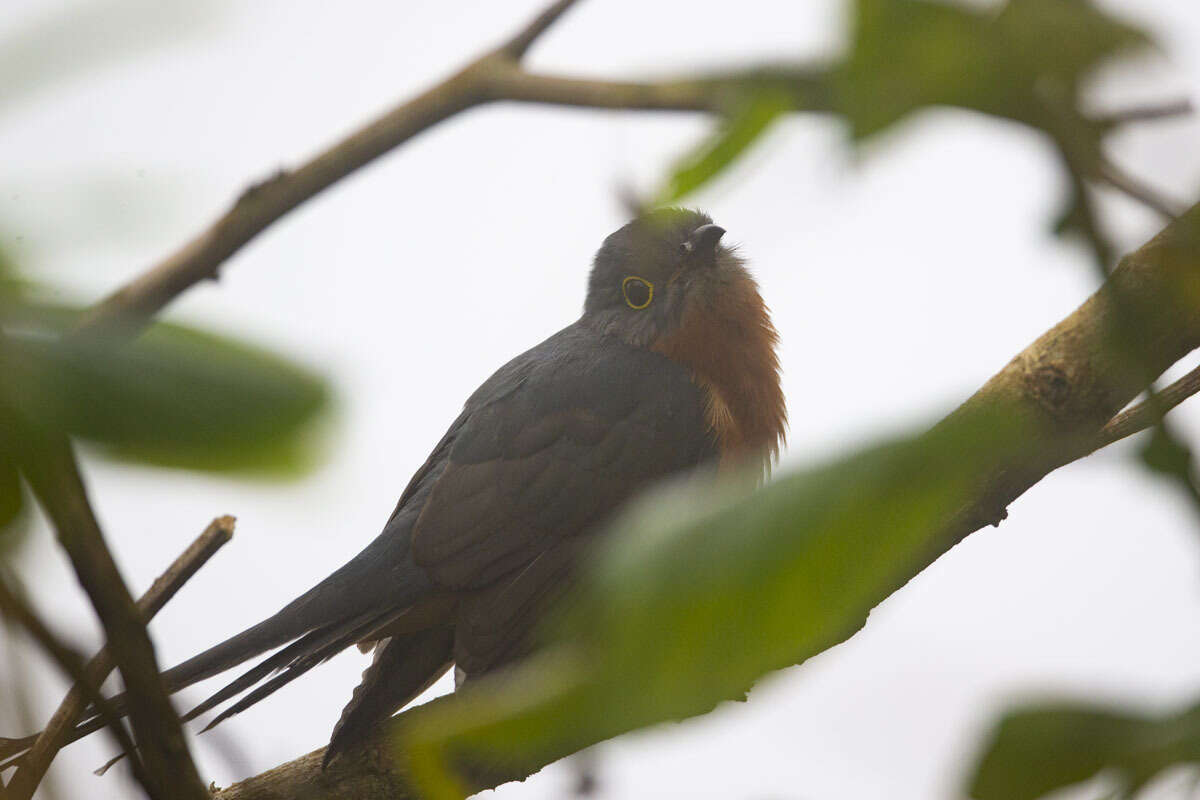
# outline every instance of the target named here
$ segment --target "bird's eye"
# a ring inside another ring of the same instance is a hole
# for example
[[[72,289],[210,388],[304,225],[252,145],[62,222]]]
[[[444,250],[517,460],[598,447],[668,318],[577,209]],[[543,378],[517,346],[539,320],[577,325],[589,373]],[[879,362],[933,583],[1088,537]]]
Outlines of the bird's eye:
[[[653,297],[653,284],[645,279],[635,276],[627,276],[622,283],[622,290],[625,301],[630,308],[637,310],[643,309],[650,305]]]
[[[678,245],[678,250],[681,255],[686,255],[692,252],[693,246],[690,241],[684,241]]]

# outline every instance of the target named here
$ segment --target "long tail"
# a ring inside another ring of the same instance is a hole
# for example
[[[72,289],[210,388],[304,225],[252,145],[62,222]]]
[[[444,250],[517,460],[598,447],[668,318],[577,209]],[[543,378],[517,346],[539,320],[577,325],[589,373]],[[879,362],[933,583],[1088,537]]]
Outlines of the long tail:
[[[358,555],[274,615],[161,674],[167,690],[172,694],[282,645],[294,643],[231,683],[184,717],[190,719],[261,681],[273,672],[286,668],[285,674],[254,693],[254,702],[393,619],[397,614],[429,594],[433,588],[426,575],[412,560],[408,539],[414,514],[399,513],[393,517],[380,535]],[[13,762],[38,738],[34,735],[20,739],[0,739],[0,764]],[[66,740],[71,742],[103,727],[104,721],[95,715],[76,726]],[[114,696],[109,703],[118,714],[128,713],[125,693]]]
[[[396,523],[412,522],[406,514],[393,519],[379,537],[350,561],[272,616],[169,670],[162,675],[169,692],[174,692],[220,673],[268,650],[287,643],[325,626],[348,621],[372,612],[379,613],[406,608],[429,593],[432,587],[425,573],[413,562],[409,546],[409,530],[396,530]]]

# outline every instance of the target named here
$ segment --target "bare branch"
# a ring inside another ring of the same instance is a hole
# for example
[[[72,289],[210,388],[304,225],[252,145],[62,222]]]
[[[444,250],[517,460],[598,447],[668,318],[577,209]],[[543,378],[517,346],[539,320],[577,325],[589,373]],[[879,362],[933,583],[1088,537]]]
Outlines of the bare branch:
[[[1185,400],[1200,391],[1200,365],[1181,378],[1157,393],[1158,406],[1153,408],[1147,403],[1140,403],[1118,414],[1103,427],[1089,452],[1093,452],[1111,444],[1154,426],[1162,415],[1179,405]]]
[[[572,5],[571,0],[558,0],[508,43],[477,58],[463,69],[414,98],[399,105],[295,169],[281,171],[244,191],[227,212],[173,253],[95,305],[78,324],[73,336],[92,336],[99,332],[122,336],[136,335],[157,312],[183,291],[205,279],[216,279],[221,264],[281,217],[331,185],[436,124],[469,108],[501,99],[583,107],[704,111],[721,110],[733,90],[751,80],[795,89],[798,110],[826,110],[831,106],[830,70],[771,68],[743,71],[696,80],[635,83],[594,81],[529,74],[519,68],[518,56]]]
[[[1189,99],[1184,98],[1158,104],[1138,106],[1095,115],[1090,118],[1093,123],[1105,128],[1112,128],[1131,123],[1176,119],[1193,113],[1194,107]]]
[[[577,0],[559,0],[541,13],[525,27],[497,50],[515,62],[519,62],[534,42],[577,2]]]
[[[104,647],[88,664],[85,671],[86,684],[77,684],[68,693],[42,732],[32,738],[30,749],[21,760],[18,770],[11,780],[8,787],[12,800],[29,800],[56,754],[69,739],[75,723],[84,712],[87,699],[87,687],[100,686],[114,667],[113,655]],[[225,544],[232,538],[235,520],[229,516],[222,516],[212,521],[202,534],[178,557],[137,602],[136,609],[143,624],[148,623],[199,569]],[[127,753],[130,742],[122,748]]]
[[[135,740],[156,799],[209,800],[183,736],[181,724],[161,681],[153,647],[133,601],[108,548],[89,501],[71,445],[64,437],[27,430],[22,432],[27,445],[21,454],[21,468],[39,502],[49,517],[81,583],[99,617],[126,688]]]
[[[77,685],[82,695],[95,705],[117,743],[122,748],[132,747],[133,743],[120,720],[121,716],[113,711],[99,690],[99,682],[91,680],[91,675],[84,669],[80,656],[59,641],[40,619],[15,592],[10,589],[0,575],[0,614],[20,625]],[[151,793],[153,789],[146,781],[143,765],[135,759],[133,766],[135,778]],[[13,781],[5,790],[15,790],[15,776]]]
[[[1098,177],[1106,184],[1155,211],[1167,220],[1175,219],[1181,212],[1182,206],[1176,202],[1167,198],[1144,182],[1121,169],[1104,157],[1097,166]]]
[[[654,81],[609,81],[529,73],[514,67],[500,67],[488,75],[491,92],[496,99],[573,107],[645,111],[649,110],[723,112],[738,95],[749,88],[768,88],[782,90],[792,95],[794,111],[827,112],[834,110],[833,67],[826,65],[766,65],[706,76]]]

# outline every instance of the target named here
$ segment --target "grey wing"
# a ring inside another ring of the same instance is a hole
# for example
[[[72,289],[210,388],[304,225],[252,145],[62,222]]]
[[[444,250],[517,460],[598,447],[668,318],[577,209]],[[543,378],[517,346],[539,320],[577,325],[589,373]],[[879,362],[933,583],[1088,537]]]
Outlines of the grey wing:
[[[547,341],[545,352],[531,351],[531,361],[518,382],[508,382],[500,398],[477,397],[449,449],[446,466],[434,485],[413,528],[413,557],[435,582],[453,589],[479,589],[526,565],[557,542],[593,528],[631,496],[661,478],[713,459],[717,448],[704,414],[702,395],[686,370],[663,356],[607,338],[567,330],[561,342]]]
[[[396,513],[418,515],[412,529],[412,554],[418,566],[456,603],[446,618],[434,616],[428,629],[391,637],[380,650],[335,732],[327,759],[406,703],[442,670],[450,657],[469,677],[484,673],[525,653],[536,622],[564,590],[591,532],[628,497],[662,477],[716,458],[716,447],[704,414],[702,397],[685,369],[660,355],[605,339],[573,325],[502,368],[475,393],[445,439],[437,446],[415,496],[407,490]]]

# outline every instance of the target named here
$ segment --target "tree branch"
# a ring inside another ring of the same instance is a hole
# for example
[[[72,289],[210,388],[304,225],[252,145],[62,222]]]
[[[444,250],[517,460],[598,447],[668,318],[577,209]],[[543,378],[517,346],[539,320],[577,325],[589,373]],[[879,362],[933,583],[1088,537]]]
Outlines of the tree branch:
[[[489,74],[490,91],[495,99],[572,107],[640,111],[684,111],[722,113],[727,110],[739,94],[749,87],[776,89],[787,93],[793,98],[793,111],[830,112],[834,110],[833,67],[829,65],[766,65],[693,77],[652,81],[612,81],[531,73],[503,63]]]
[[[515,62],[519,62],[539,36],[548,30],[555,22],[575,4],[578,0],[557,0],[529,23],[509,40],[497,49],[495,53],[500,53]]]
[[[1155,104],[1142,105],[1094,115],[1090,118],[1092,122],[1106,129],[1110,129],[1131,123],[1174,119],[1190,115],[1195,109],[1190,99],[1182,98],[1176,100]]]
[[[1139,179],[1121,169],[1108,159],[1102,159],[1098,165],[1098,176],[1104,183],[1156,212],[1166,220],[1174,219],[1180,213],[1181,207],[1179,203],[1166,197],[1160,192]]]
[[[1020,353],[961,406],[932,429],[930,436],[959,435],[964,464],[979,465],[985,476],[965,506],[947,511],[929,556],[909,571],[906,581],[975,530],[1004,519],[1006,506],[1052,471],[1094,451],[1104,440],[1116,441],[1118,432],[1156,421],[1137,408],[1113,418],[1117,411],[1144,389],[1147,373],[1156,376],[1200,344],[1200,208],[1198,204],[1138,251],[1126,257],[1104,285],[1077,310]],[[388,798],[394,800],[413,797],[403,768],[391,762],[386,742],[399,740],[402,730],[429,705],[397,714],[373,744],[336,762],[328,771],[321,771],[322,751],[317,751],[217,792],[213,800],[272,800],[283,797],[328,800]],[[1027,435],[1000,454],[974,446],[981,421],[993,419],[998,409],[1020,421]],[[1200,369],[1160,393],[1165,404],[1175,405],[1196,391]],[[1139,335],[1126,349],[1111,347],[1117,314],[1136,324]],[[482,789],[532,774],[535,769],[526,767],[519,775],[473,777],[473,788]],[[453,696],[432,702],[452,702]]]
[[[98,303],[82,318],[73,335],[87,338],[101,332],[118,336],[135,336],[160,309],[191,285],[217,277],[221,264],[281,217],[331,185],[440,122],[474,106],[504,100],[611,109],[711,111],[723,108],[733,89],[749,81],[768,82],[773,86],[794,86],[798,110],[826,110],[832,105],[829,69],[769,68],[742,71],[700,79],[649,83],[595,81],[530,74],[520,68],[520,57],[575,1],[559,0],[503,45],[472,61],[458,72],[414,98],[404,102],[295,169],[281,171],[244,191],[227,212],[173,253]]]
[[[1161,416],[1177,406],[1200,390],[1200,365],[1181,378],[1157,393],[1158,407],[1153,409],[1149,403],[1140,403],[1118,414],[1103,427],[1093,443],[1092,452],[1154,426]]]
[[[91,680],[77,653],[64,645],[45,626],[38,617],[7,584],[0,576],[0,614],[21,626],[76,684],[88,701],[96,705],[98,712],[120,748],[132,747],[133,743],[123,725],[119,714],[115,713],[100,691],[99,682]],[[150,792],[152,788],[147,782],[141,762],[133,762],[134,777]],[[7,793],[14,788],[11,782],[5,789],[5,800],[11,800]]]
[[[21,759],[19,766],[8,787],[12,800],[29,800],[56,754],[66,742],[73,727],[84,711],[87,700],[85,689],[89,686],[100,686],[114,667],[114,659],[107,647],[99,651],[88,664],[85,671],[86,682],[83,686],[78,683],[68,693],[41,733],[33,737],[28,751]],[[230,516],[223,516],[213,520],[201,535],[178,557],[137,602],[136,609],[143,624],[148,623],[182,587],[233,535],[235,520]]]
[[[70,443],[64,437],[28,430],[21,464],[23,473],[54,526],[78,578],[97,613],[126,688],[136,744],[155,797],[164,800],[207,800],[209,796],[200,778],[183,737],[181,724],[161,681],[153,647],[125,583],[113,559],[91,507]]]

